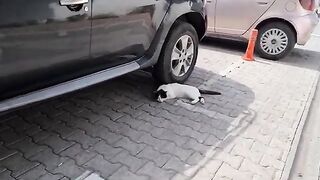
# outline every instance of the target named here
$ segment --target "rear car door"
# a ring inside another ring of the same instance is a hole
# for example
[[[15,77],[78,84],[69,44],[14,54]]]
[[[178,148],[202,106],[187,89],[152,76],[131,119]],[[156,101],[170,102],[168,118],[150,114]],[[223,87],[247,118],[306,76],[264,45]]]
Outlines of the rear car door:
[[[93,0],[92,9],[92,39],[91,54],[95,61],[100,64],[100,68],[112,67],[113,66],[129,62],[137,59],[144,55],[149,48],[152,41],[166,13],[169,6],[168,0],[120,0]]]
[[[215,0],[216,2],[215,17],[216,15],[215,22],[215,32],[223,34],[236,35],[240,35],[245,33],[259,17],[265,13],[275,0]]]
[[[8,1],[0,1],[0,99],[4,99],[19,94],[24,93],[73,78],[84,72],[80,71],[85,67],[89,60],[91,22],[90,18],[91,14],[90,10],[91,2],[86,0],[10,0]]]

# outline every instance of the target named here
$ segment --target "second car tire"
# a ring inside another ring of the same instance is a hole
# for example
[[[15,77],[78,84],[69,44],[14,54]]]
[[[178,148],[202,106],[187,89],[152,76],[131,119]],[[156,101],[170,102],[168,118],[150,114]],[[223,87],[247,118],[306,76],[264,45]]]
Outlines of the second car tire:
[[[275,23],[270,23],[263,26],[259,29],[259,33],[256,46],[256,50],[259,55],[264,58],[274,60],[278,60],[286,56],[294,47],[296,43],[296,37],[295,33],[290,26],[282,22],[273,22]]]
[[[194,27],[190,24],[186,22],[182,21],[175,22],[168,35],[164,44],[158,61],[154,69],[154,74],[155,78],[159,80],[163,83],[173,83],[175,82],[180,83],[184,83],[188,79],[192,72],[195,66],[198,54],[199,39],[196,31]]]

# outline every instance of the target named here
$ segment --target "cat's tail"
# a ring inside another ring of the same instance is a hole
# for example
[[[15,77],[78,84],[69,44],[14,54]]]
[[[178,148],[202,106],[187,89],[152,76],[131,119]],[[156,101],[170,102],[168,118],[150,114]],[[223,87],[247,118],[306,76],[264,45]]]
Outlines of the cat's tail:
[[[219,92],[214,91],[206,90],[199,89],[199,92],[202,94],[215,95],[221,95],[221,93]]]

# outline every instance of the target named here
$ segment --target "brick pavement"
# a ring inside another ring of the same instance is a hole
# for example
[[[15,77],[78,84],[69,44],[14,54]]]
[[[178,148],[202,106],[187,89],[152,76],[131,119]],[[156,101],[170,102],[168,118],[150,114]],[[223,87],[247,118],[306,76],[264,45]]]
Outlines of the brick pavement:
[[[299,122],[317,77],[319,64],[316,59],[320,57],[317,53],[296,49],[292,55],[280,62],[263,61],[253,62],[242,62],[239,57],[242,53],[237,49],[230,48],[234,43],[227,43],[226,47],[213,46],[206,42],[200,50],[199,62],[188,84],[221,91],[223,96],[206,96],[206,104],[193,106],[181,100],[176,100],[161,104],[151,101],[153,81],[150,75],[144,72],[136,72],[91,88],[25,108],[0,117],[0,179],[43,179],[47,180],[66,179],[113,179],[117,180],[126,179],[171,179],[176,180],[191,179],[195,180],[228,179],[280,179]]]

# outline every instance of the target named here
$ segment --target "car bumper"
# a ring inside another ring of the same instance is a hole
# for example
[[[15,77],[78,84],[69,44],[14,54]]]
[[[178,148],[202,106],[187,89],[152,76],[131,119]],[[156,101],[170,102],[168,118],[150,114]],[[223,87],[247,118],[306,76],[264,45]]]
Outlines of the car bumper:
[[[310,14],[302,16],[298,18],[292,19],[292,23],[293,23],[296,29],[297,33],[297,44],[301,45],[305,45],[310,38],[312,33],[317,25],[319,21],[318,14],[316,13],[312,13],[314,14]]]

